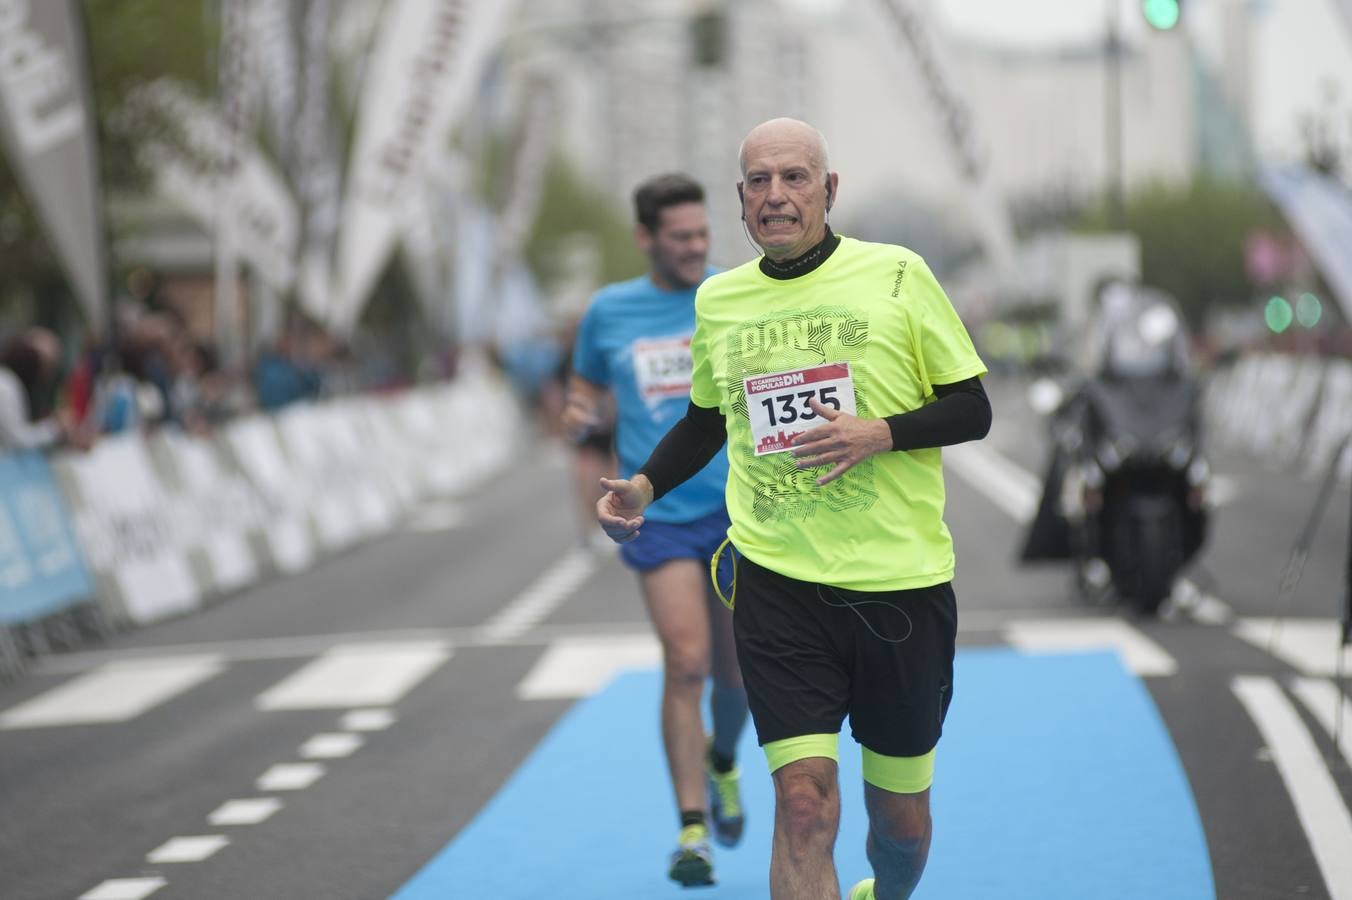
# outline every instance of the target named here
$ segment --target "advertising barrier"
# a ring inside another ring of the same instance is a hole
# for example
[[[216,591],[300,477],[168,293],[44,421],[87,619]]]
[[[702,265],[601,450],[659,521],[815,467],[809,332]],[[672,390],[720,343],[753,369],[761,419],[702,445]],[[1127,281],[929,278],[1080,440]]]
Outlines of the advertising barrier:
[[[64,505],[53,480],[46,460],[36,450],[0,454],[0,628],[26,624],[63,610],[93,596],[93,584],[77,546]]]
[[[324,553],[335,553],[390,531],[423,499],[459,494],[508,465],[517,442],[521,413],[505,383],[485,372],[471,372],[452,383],[381,396],[359,396],[292,406],[276,415],[252,415],[233,421],[208,438],[170,429],[105,437],[87,453],[60,453],[49,460],[34,452],[0,457],[0,676],[21,669],[21,652],[41,652],[45,647],[13,640],[5,626],[25,627],[91,598],[102,622],[128,628],[187,613],[268,577],[305,570]]]

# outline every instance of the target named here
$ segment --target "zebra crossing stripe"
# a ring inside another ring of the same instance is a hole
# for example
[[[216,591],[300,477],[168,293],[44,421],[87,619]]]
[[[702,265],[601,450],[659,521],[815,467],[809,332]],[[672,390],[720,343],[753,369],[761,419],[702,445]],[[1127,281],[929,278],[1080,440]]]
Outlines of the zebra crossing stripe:
[[[1177,671],[1177,661],[1153,640],[1127,623],[1111,618],[1092,619],[1054,619],[1013,621],[1005,627],[1005,638],[1010,645],[1025,652],[1042,653],[1058,653],[1107,649],[1115,651],[1128,669],[1139,676],[1170,676]]]
[[[147,877],[145,878],[130,878],[108,879],[81,895],[77,900],[143,900],[168,883],[166,879],[159,877]]]
[[[1268,747],[1292,801],[1332,900],[1352,900],[1352,829],[1352,816],[1342,801],[1340,792],[1313,739],[1294,707],[1274,680],[1264,676],[1239,676],[1232,681],[1232,689],[1251,717]]]
[[[1343,696],[1332,681],[1319,679],[1299,678],[1293,682],[1292,690],[1331,737],[1339,732],[1339,713],[1341,713],[1341,730],[1338,748],[1349,766],[1352,767],[1352,740],[1347,735],[1352,726],[1352,701]]]
[[[127,721],[181,694],[224,671],[225,665],[216,654],[121,661],[106,664],[14,707],[0,715],[0,730],[6,730]]]
[[[621,636],[569,639],[560,639],[551,644],[518,687],[517,696],[524,700],[580,698],[590,696],[606,686],[617,673],[626,669],[656,669],[661,663],[661,647],[651,634],[636,636]]]
[[[418,641],[357,643],[341,644],[330,649],[257,697],[255,701],[257,707],[264,710],[288,710],[382,706],[395,703],[452,655],[447,641]]]
[[[1338,657],[1341,652],[1344,671],[1352,670],[1352,648],[1341,644],[1340,622],[1332,618],[1317,618],[1281,619],[1255,617],[1241,619],[1235,624],[1234,633],[1248,643],[1279,658],[1307,676],[1334,676],[1338,670]]]

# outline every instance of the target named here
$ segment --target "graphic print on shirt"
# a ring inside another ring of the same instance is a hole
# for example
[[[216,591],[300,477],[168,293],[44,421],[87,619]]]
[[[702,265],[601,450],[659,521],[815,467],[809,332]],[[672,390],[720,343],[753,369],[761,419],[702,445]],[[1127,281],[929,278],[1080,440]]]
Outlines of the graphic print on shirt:
[[[745,390],[745,379],[838,363],[847,363],[855,391],[856,415],[872,417],[868,401],[871,372],[864,360],[869,343],[868,318],[841,306],[821,306],[810,309],[786,310],[744,322],[729,335],[727,349],[727,385],[734,412],[750,424],[750,411]],[[754,483],[753,513],[759,522],[775,519],[805,520],[822,504],[832,511],[870,509],[877,500],[873,459],[864,460],[834,481],[819,487],[814,481],[824,473],[822,468],[799,470],[791,453],[756,454],[754,439],[739,443],[737,450],[745,459],[745,470]]]
[[[637,338],[630,346],[634,375],[640,396],[650,411],[669,398],[689,398],[693,367],[691,353],[691,334],[660,338]]]

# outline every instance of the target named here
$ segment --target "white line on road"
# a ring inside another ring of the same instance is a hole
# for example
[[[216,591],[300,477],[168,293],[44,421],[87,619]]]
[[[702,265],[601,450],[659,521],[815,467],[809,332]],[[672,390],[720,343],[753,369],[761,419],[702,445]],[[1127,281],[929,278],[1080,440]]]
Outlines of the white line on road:
[[[348,757],[363,745],[363,738],[356,734],[344,733],[323,733],[312,736],[299,750],[299,755],[305,759],[334,759]]]
[[[126,721],[190,689],[222,672],[226,668],[217,655],[164,657],[150,660],[131,660],[109,663],[18,705],[0,715],[0,729],[17,729]]]
[[[1273,679],[1260,676],[1239,676],[1232,681],[1233,690],[1259,729],[1290,795],[1332,900],[1352,900],[1352,819],[1337,787],[1312,738],[1296,711]]]
[[[256,705],[263,710],[286,710],[354,707],[395,703],[411,689],[451,656],[450,645],[440,641],[341,644],[332,648],[256,698]]]
[[[602,688],[620,670],[632,668],[653,669],[661,664],[661,647],[651,633],[627,638],[603,637],[558,640],[543,654],[516,690],[520,699],[566,699],[590,696]]]
[[[1343,647],[1341,643],[1341,624],[1334,618],[1277,619],[1265,617],[1240,619],[1233,630],[1237,636],[1262,650],[1273,654],[1308,676],[1331,676],[1337,673],[1339,652],[1343,655],[1344,671],[1352,670],[1352,647]]]
[[[395,723],[396,717],[393,712],[387,709],[365,709],[349,711],[341,718],[341,728],[350,731],[379,731],[387,729]]]
[[[1037,620],[1011,622],[1004,628],[1008,644],[1026,652],[1051,652],[1084,651],[1100,648],[1115,650],[1125,666],[1139,676],[1166,676],[1175,674],[1177,666],[1176,660],[1155,642],[1135,628],[1117,619],[1104,618],[1095,620]]]
[[[596,560],[591,552],[582,548],[575,548],[566,554],[543,573],[517,598],[481,627],[478,633],[477,643],[495,644],[512,640],[542,621],[561,604],[592,575],[596,568]]]
[[[215,826],[254,825],[265,821],[282,808],[282,802],[275,798],[232,799],[220,806],[208,816],[208,822]]]
[[[1352,701],[1343,696],[1331,680],[1299,678],[1294,681],[1292,689],[1332,739],[1338,729],[1338,711],[1341,702],[1341,731],[1338,748],[1348,765],[1352,768],[1352,741],[1348,736],[1348,730],[1352,728]]]
[[[146,858],[150,864],[159,864],[197,862],[207,859],[230,843],[229,838],[223,835],[203,835],[174,837],[148,854]]]
[[[257,789],[264,792],[294,790],[302,790],[309,787],[325,774],[325,767],[318,763],[286,763],[273,765],[256,780]]]
[[[130,878],[108,879],[81,895],[77,900],[143,900],[168,883],[166,879],[159,877],[147,877],[145,878]]]
[[[943,448],[943,462],[965,481],[1010,515],[1016,522],[1025,523],[1031,521],[1036,511],[1041,489],[1038,479],[990,447],[977,443],[966,443]]]

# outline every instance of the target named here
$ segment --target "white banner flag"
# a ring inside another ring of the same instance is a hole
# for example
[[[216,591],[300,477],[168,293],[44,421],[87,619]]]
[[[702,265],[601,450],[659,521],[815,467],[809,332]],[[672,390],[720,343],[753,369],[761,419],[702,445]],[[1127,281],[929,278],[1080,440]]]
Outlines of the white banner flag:
[[[0,134],[13,171],[35,210],[85,312],[93,331],[100,332],[107,326],[108,272],[95,132],[86,57],[86,45],[78,1],[71,0],[0,0]]]
[[[297,116],[299,89],[299,64],[293,20],[293,11],[297,0],[252,0],[246,29],[251,38],[253,54],[252,77],[258,79],[266,116],[265,121],[270,140],[282,157],[290,157]]]
[[[1013,228],[1006,209],[991,176],[978,136],[971,107],[962,95],[946,62],[946,50],[936,29],[930,26],[927,15],[915,0],[877,0],[876,6],[889,28],[890,36],[904,47],[912,66],[907,76],[918,76],[964,186],[965,201],[972,224],[987,256],[1004,278],[1013,278],[1016,271]]]
[[[540,77],[529,85],[508,181],[509,192],[499,219],[497,243],[497,255],[504,260],[517,257],[521,253],[537,214],[543,191],[545,174],[557,128],[557,98],[551,86]]]
[[[423,173],[430,155],[443,149],[454,121],[475,92],[486,59],[498,41],[514,3],[509,0],[391,0],[367,70],[345,195],[345,208],[338,241],[338,282],[329,322],[340,332],[350,331],[362,311],[373,284],[387,262],[413,194],[424,187]]]
[[[295,129],[293,182],[296,186],[304,212],[304,245],[297,288],[300,304],[307,313],[320,321],[328,320],[331,300],[333,242],[337,232],[341,199],[341,177],[337,141],[329,94],[331,87],[328,48],[333,16],[331,0],[310,0],[302,26],[301,67],[301,88]]]
[[[128,98],[128,109],[133,115],[158,116],[176,129],[183,140],[179,145],[156,137],[141,145],[142,162],[154,174],[157,186],[213,234],[224,228],[230,232],[237,252],[272,289],[283,293],[290,289],[295,277],[295,261],[299,238],[299,217],[296,205],[279,173],[251,140],[234,140],[228,123],[213,107],[195,99],[170,79],[161,79],[135,90]],[[233,159],[224,157],[234,143]]]

